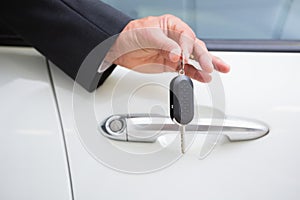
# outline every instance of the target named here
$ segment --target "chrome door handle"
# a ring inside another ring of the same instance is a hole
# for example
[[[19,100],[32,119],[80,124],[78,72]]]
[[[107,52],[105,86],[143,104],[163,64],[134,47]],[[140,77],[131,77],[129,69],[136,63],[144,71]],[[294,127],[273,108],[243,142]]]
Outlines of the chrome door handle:
[[[100,132],[106,137],[114,140],[134,142],[155,142],[159,136],[164,135],[162,134],[178,133],[179,129],[179,125],[175,124],[168,116],[139,114],[133,115],[112,115],[102,122],[99,125]],[[221,134],[227,136],[230,141],[243,141],[256,139],[264,136],[268,134],[269,130],[268,126],[262,122],[254,120],[231,117],[228,117],[224,119],[214,119],[212,125],[212,119],[208,118],[202,118],[197,121],[199,122],[192,122],[186,126],[186,134],[208,134],[218,134],[222,129]]]

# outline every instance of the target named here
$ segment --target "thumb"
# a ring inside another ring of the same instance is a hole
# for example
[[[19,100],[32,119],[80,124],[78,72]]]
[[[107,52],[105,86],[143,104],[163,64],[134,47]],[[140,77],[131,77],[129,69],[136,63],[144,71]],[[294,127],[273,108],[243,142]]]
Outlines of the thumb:
[[[163,53],[164,58],[172,62],[178,62],[180,60],[181,54],[181,49],[179,45],[173,40],[172,39],[165,36],[163,41],[161,41],[161,50],[163,51],[162,55]]]
[[[161,51],[163,57],[167,60],[173,62],[178,62],[180,59],[181,55],[181,51],[182,51],[178,43],[170,38],[166,35],[161,30],[158,32],[156,32],[155,37],[151,38],[152,39],[151,43],[152,42],[156,49]]]
[[[182,51],[180,47],[175,41],[171,39],[166,36],[165,36],[161,42],[161,50],[162,50],[167,53],[163,53],[164,58],[172,62],[178,62],[180,59],[181,55],[181,51]]]

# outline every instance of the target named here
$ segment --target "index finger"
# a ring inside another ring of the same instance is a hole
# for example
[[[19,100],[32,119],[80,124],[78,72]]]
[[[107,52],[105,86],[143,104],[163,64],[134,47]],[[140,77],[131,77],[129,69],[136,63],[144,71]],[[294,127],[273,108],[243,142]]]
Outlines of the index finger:
[[[165,15],[166,21],[167,21],[167,25],[168,37],[169,37],[177,42],[181,48],[183,52],[185,58],[188,59],[188,57],[192,54],[193,50],[194,43],[196,38],[196,36],[192,29],[184,22],[180,19],[174,16],[170,15]]]

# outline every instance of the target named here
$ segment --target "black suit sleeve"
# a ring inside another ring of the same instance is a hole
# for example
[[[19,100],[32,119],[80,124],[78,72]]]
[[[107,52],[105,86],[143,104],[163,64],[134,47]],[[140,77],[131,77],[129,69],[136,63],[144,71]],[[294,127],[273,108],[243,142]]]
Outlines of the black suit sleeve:
[[[90,52],[95,47],[103,41],[112,36],[119,33],[127,24],[132,19],[119,11],[104,3],[99,0],[1,0],[0,5],[0,18],[27,42],[33,46],[71,77],[75,80],[79,69],[83,61]],[[110,74],[114,67],[113,65],[101,75],[96,73],[98,66],[91,66],[86,74],[84,80],[79,80],[79,83],[84,86],[87,90],[91,91],[104,81],[106,77]],[[103,58],[108,49],[106,49],[99,57]]]

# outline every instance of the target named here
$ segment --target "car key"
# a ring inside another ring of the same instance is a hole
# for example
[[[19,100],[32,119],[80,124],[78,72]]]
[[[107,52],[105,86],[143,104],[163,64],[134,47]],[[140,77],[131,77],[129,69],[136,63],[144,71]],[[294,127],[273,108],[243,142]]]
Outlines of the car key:
[[[181,68],[179,71],[179,75],[177,76],[171,81],[170,86],[170,116],[172,120],[176,123],[180,125],[181,147],[181,152],[184,153],[185,149],[185,143],[184,139],[185,129],[185,125],[186,125],[191,122],[194,116],[194,98],[193,85],[192,81],[189,77],[185,75],[184,68],[184,59],[182,55],[181,64]]]

